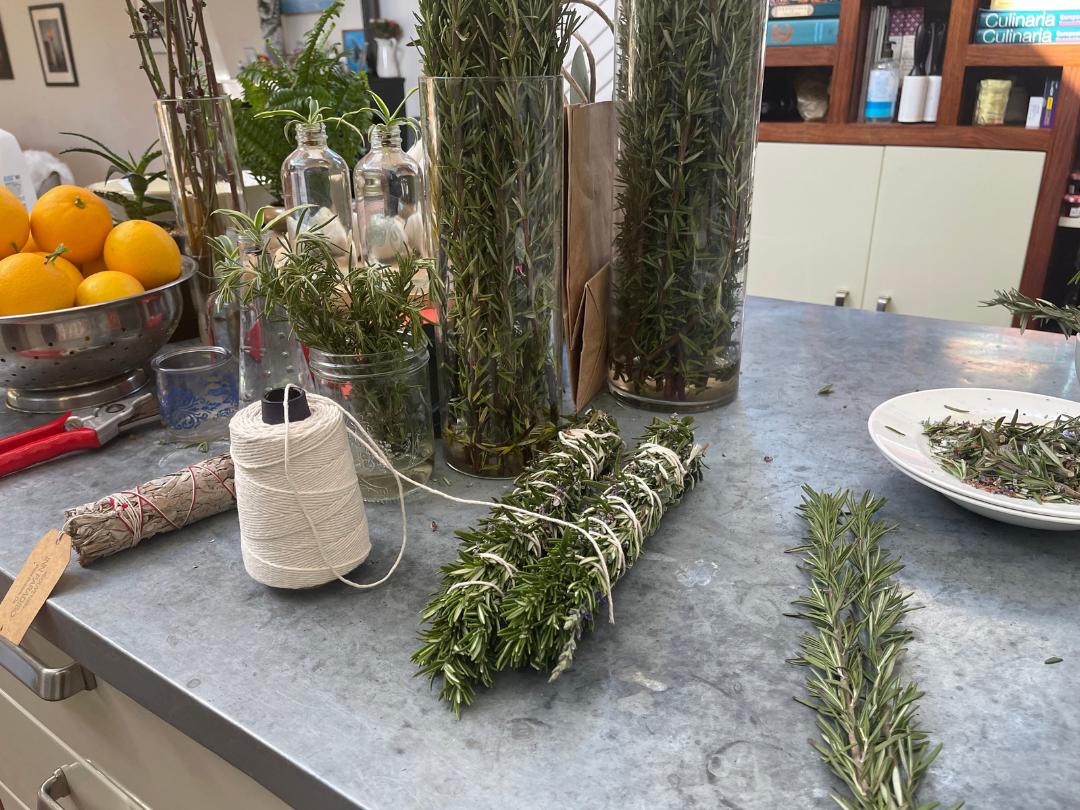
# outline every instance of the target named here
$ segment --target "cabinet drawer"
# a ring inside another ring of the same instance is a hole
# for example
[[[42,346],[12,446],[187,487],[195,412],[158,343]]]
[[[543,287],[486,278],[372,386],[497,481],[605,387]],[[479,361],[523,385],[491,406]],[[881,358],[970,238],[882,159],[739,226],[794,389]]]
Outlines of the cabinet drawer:
[[[57,702],[44,702],[6,672],[0,670],[0,695],[5,695],[79,757],[88,760],[154,810],[235,810],[242,807],[263,810],[287,810],[288,806],[246,775],[147,710],[99,678],[96,688]],[[71,660],[31,631],[21,646],[50,665],[62,666]],[[63,762],[52,759],[43,771],[33,771],[39,783]],[[0,768],[0,781],[6,781],[5,768]]]

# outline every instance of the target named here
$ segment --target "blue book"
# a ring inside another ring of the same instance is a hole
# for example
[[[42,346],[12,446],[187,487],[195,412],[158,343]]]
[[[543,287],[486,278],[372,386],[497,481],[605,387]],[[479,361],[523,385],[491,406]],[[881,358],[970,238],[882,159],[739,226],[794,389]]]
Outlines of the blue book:
[[[797,20],[769,21],[767,31],[767,45],[774,46],[817,45],[831,45],[837,42],[839,26],[839,19],[822,18]]]
[[[1007,28],[1011,29],[1028,28],[1044,28],[1048,29],[1080,27],[1080,11],[1034,10],[1026,11],[1014,10],[999,11],[993,10],[979,10],[977,29]]]
[[[1080,43],[1080,28],[980,28],[975,31],[974,44],[1047,44]]]
[[[770,7],[769,13],[770,19],[826,18],[838,18],[840,13],[840,0],[824,0],[820,2],[805,2],[792,4],[776,5]]]

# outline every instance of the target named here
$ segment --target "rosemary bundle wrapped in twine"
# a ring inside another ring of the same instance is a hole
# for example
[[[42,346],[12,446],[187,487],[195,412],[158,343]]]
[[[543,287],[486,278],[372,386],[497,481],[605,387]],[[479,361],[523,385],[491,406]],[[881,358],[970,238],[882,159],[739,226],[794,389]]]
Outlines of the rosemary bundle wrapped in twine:
[[[235,507],[234,467],[230,455],[220,455],[192,465],[178,472],[102,498],[97,501],[66,510],[66,520],[63,530],[69,534],[80,565],[87,566],[99,559],[133,547],[143,540],[158,534],[174,530]]]
[[[692,418],[654,419],[633,454],[602,493],[589,500],[589,506],[575,524],[577,531],[565,531],[546,555],[521,572],[502,602],[498,667],[529,665],[541,670],[550,669],[553,681],[571,665],[580,638],[606,600],[609,620],[614,621],[612,589],[640,557],[645,539],[654,533],[666,511],[679,502],[683,494],[701,478],[703,448],[695,443]]]
[[[439,591],[421,615],[430,625],[421,635],[424,645],[412,656],[421,674],[444,680],[439,695],[459,717],[462,707],[471,703],[477,684],[491,687],[495,670],[495,646],[500,624],[499,603],[521,569],[545,554],[548,542],[558,533],[559,527],[507,509],[508,504],[568,521],[579,511],[591,484],[611,471],[623,446],[615,420],[601,412],[595,411],[559,433],[551,450],[541,454],[475,529],[457,532],[463,544],[456,560],[442,568],[443,580]]]
[[[859,500],[846,491],[823,493],[806,486],[799,512],[810,528],[805,543],[787,551],[801,556],[801,568],[811,575],[811,592],[795,601],[800,611],[789,615],[809,621],[814,629],[801,637],[801,653],[789,662],[808,668],[807,691],[810,697],[795,699],[817,712],[822,741],[811,743],[821,758],[850,791],[850,797],[832,796],[842,810],[935,810],[937,802],[917,803],[916,792],[942,746],[932,747],[926,732],[917,726],[916,705],[923,694],[914,682],[904,683],[897,669],[914,634],[900,624],[904,616],[913,610],[895,578],[903,566],[880,548],[880,540],[892,527],[875,517],[886,501],[867,492]]]

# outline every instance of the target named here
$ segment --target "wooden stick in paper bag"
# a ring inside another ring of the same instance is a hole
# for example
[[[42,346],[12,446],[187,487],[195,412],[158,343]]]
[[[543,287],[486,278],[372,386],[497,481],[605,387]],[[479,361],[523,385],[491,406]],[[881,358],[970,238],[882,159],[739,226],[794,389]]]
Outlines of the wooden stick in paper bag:
[[[64,529],[71,537],[80,565],[87,566],[96,560],[133,547],[143,540],[161,533],[171,531],[235,507],[234,467],[230,455],[220,455],[192,465],[173,474],[147,482],[138,486],[65,511],[66,521]]]

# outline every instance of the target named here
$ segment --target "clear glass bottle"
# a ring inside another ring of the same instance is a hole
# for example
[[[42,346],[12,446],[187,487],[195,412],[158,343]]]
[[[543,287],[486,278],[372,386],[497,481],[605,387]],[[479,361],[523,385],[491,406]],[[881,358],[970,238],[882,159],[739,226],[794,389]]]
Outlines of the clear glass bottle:
[[[352,230],[352,210],[348,164],[343,158],[327,146],[325,123],[298,122],[294,128],[298,147],[283,161],[281,175],[285,209],[303,205],[317,206],[290,217],[290,232],[295,233],[298,222],[304,230],[328,223],[322,230],[346,256],[354,245]]]
[[[355,192],[359,238],[363,260],[368,263],[395,264],[398,256],[406,252],[421,255],[426,254],[426,235],[421,205],[423,180],[420,165],[403,151],[400,127],[377,124],[369,132],[371,149],[355,168]],[[427,287],[426,273],[421,273],[425,278],[416,280],[426,292]]]
[[[256,296],[241,305],[239,313],[239,400],[241,406],[260,400],[266,391],[289,384],[310,390],[312,381],[303,349],[285,313],[279,309],[267,310],[263,298]],[[268,247],[269,234],[265,234],[261,245],[242,235],[237,243],[245,266],[272,259],[264,254]]]
[[[869,123],[891,123],[895,117],[897,97],[900,85],[900,69],[899,64],[893,53],[891,43],[886,42],[881,57],[875,62],[869,75],[864,113],[864,120]]]

